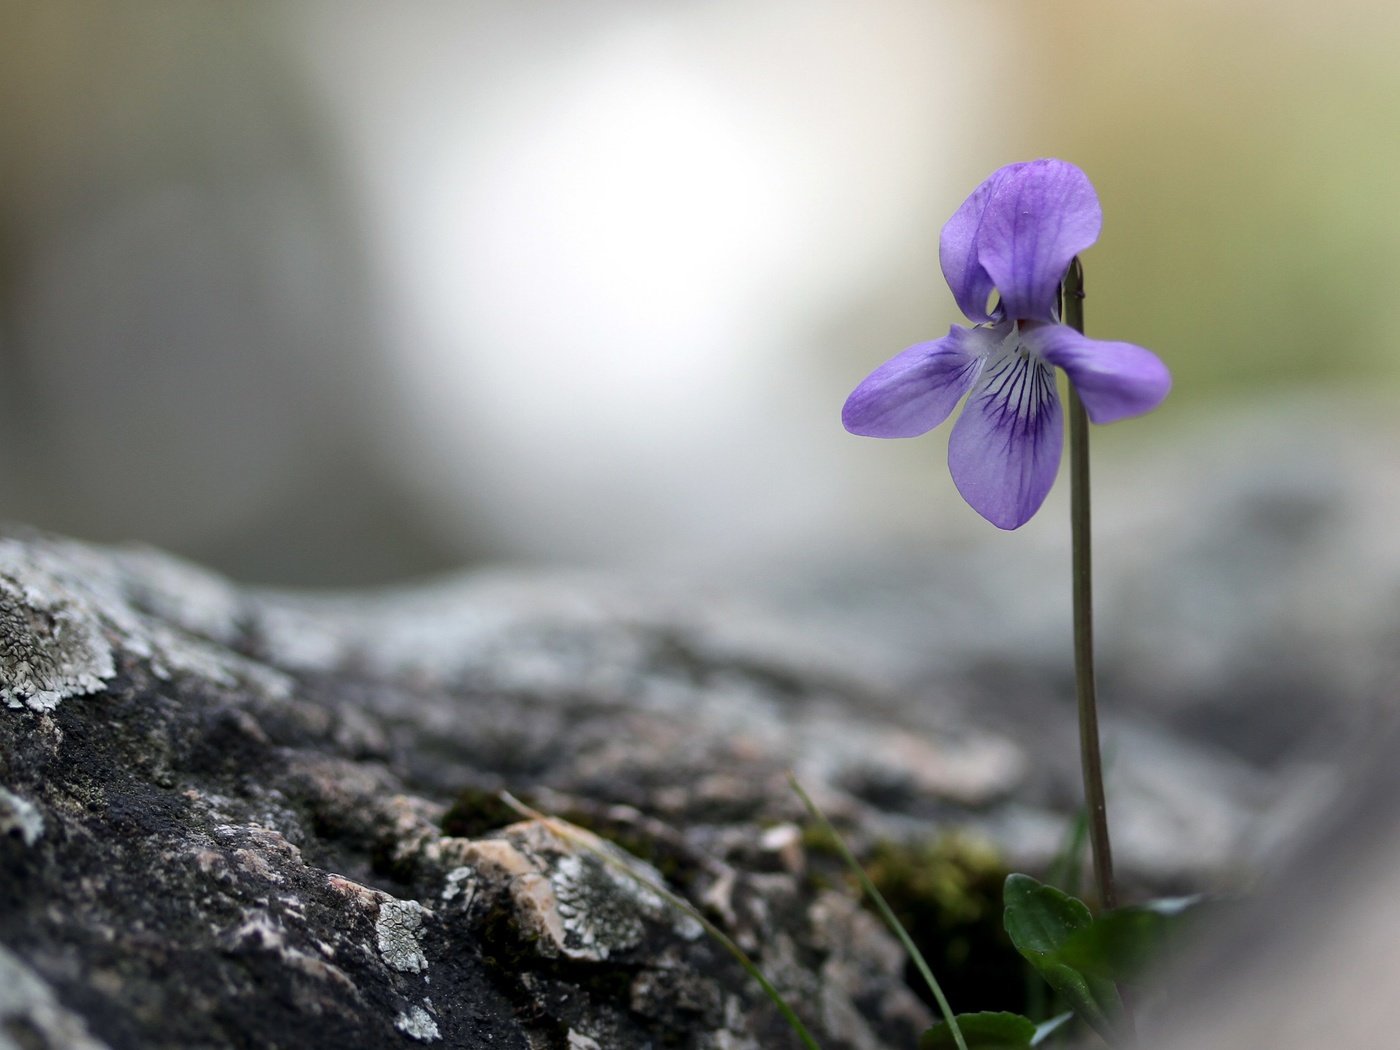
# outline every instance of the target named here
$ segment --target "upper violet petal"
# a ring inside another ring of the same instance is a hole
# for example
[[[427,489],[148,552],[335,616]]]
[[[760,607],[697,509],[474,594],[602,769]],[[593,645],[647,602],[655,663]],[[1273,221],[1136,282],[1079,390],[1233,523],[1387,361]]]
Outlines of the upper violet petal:
[[[974,510],[1000,529],[1015,529],[1028,521],[1041,506],[1055,480],[1063,443],[1062,415],[1053,369],[1032,355],[1007,350],[989,359],[950,436],[948,458],[950,472],[961,495]]]
[[[1089,419],[1098,424],[1109,423],[1153,410],[1164,400],[1172,385],[1170,372],[1157,356],[1144,348],[1132,344],[1089,339],[1065,325],[1029,325],[1022,329],[1022,341],[1047,361],[1063,369],[1083,402]]]
[[[1073,257],[1096,241],[1102,225],[1102,212],[1092,184],[1079,168],[1065,161],[1047,158],[1014,166],[997,185],[985,205],[975,239],[976,258],[999,293],[1006,319],[1055,321],[1059,286]]]
[[[979,185],[942,228],[939,245],[940,265],[952,293],[964,315],[975,323],[993,320],[987,311],[987,302],[996,285],[978,257],[979,234],[988,204],[1003,181],[1024,165],[1019,163],[1000,168]]]
[[[966,329],[954,326],[945,338],[911,346],[874,370],[850,395],[842,410],[843,425],[853,434],[886,438],[919,436],[944,421],[976,381],[985,353],[1007,333],[994,334],[990,329]]]

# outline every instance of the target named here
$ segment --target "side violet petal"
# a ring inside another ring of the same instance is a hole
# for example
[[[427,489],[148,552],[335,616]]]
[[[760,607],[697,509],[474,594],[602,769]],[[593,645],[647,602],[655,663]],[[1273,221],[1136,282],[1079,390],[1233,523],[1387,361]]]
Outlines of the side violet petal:
[[[979,185],[941,229],[939,245],[940,267],[959,307],[968,319],[975,322],[986,322],[992,319],[987,310],[987,302],[996,285],[978,258],[978,240],[985,212],[997,188],[1023,164],[1014,164],[1000,168]]]
[[[859,435],[886,438],[913,437],[925,433],[944,421],[976,381],[990,338],[984,330],[953,327],[945,338],[911,346],[874,370],[850,395],[842,410],[842,423],[849,432]]]
[[[1049,493],[1057,473],[1063,442],[1062,413],[1053,369],[1030,354],[1004,351],[988,361],[980,379],[950,435],[948,461],[954,483],[967,503],[987,520],[1001,529],[1017,529],[1033,516]]]
[[[1092,185],[1081,169],[1065,161],[1048,158],[1021,164],[998,184],[988,201],[976,237],[976,258],[1000,294],[1006,317],[1013,320],[1055,321],[1059,286],[1072,258],[1097,240],[1102,224],[1102,211]]]
[[[1158,357],[1149,350],[1129,343],[1093,340],[1064,325],[1026,326],[1022,333],[1024,343],[1047,361],[1065,371],[1084,404],[1087,415],[1093,423],[1104,424],[1143,414],[1157,408],[1169,393],[1172,383],[1170,372]]]

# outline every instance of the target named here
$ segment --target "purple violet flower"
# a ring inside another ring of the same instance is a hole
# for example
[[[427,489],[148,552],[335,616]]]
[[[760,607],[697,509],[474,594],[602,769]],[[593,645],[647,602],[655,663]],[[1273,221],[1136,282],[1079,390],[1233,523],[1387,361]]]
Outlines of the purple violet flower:
[[[1036,513],[1055,481],[1063,442],[1062,412],[1053,367],[1065,370],[1093,423],[1107,423],[1148,412],[1163,401],[1172,384],[1168,370],[1152,352],[1132,344],[1088,339],[1060,321],[1058,289],[1073,258],[1097,240],[1103,216],[1092,184],[1077,166],[1053,158],[1004,166],[984,181],[941,229],[939,262],[956,302],[974,327],[953,326],[944,338],[911,346],[873,371],[852,393],[843,407],[842,423],[853,434],[886,438],[920,436],[945,420],[965,394],[970,394],[949,438],[949,468],[956,487],[971,507],[998,528],[1017,529]]]

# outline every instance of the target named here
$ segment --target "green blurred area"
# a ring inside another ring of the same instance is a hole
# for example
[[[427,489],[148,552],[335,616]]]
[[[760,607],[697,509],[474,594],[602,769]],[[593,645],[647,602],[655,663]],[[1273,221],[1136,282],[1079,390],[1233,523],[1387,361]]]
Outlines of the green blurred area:
[[[1390,333],[1386,300],[1400,281],[1400,68],[1400,5],[1351,2],[1110,3],[1078,1],[1013,5],[1025,65],[1012,80],[1012,112],[1029,123],[1000,130],[994,138],[1021,140],[1006,161],[1050,154],[1073,160],[1090,173],[1106,211],[1103,237],[1087,255],[1090,333],[1157,348],[1177,379],[1173,399],[1207,400],[1315,381],[1392,388],[1400,381],[1400,350]]]

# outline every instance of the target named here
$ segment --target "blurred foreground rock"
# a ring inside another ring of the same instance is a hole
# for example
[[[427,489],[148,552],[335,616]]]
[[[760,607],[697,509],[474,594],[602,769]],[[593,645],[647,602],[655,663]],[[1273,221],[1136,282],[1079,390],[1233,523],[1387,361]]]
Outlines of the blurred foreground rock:
[[[93,547],[40,535],[0,539],[0,885],[0,1047],[323,1047],[778,1048],[797,1045],[770,1004],[701,928],[617,865],[683,892],[754,955],[832,1050],[910,1047],[927,1013],[903,983],[901,955],[872,919],[817,877],[784,774],[792,768],[861,850],[960,834],[995,847],[1005,867],[1041,872],[1059,849],[1079,794],[1059,557],[1022,563],[991,545],[934,563],[883,555],[755,573],[739,590],[695,581],[496,571],[372,594],[321,597],[249,591],[153,551]],[[1332,749],[1367,718],[1359,694],[1385,678],[1385,661],[1332,675],[1326,663],[1336,608],[1265,610],[1253,589],[1267,583],[1277,604],[1344,535],[1293,473],[1193,511],[1194,527],[1135,534],[1177,546],[1167,562],[1144,556],[1103,591],[1108,744],[1119,861],[1130,894],[1241,885],[1336,792]],[[614,841],[613,862],[498,802],[500,788]],[[1329,697],[1311,698],[1320,675],[1345,696],[1331,734],[1266,734],[1272,717],[1314,728]],[[1186,592],[1215,602],[1214,631],[1163,599]],[[1121,626],[1135,606],[1143,625],[1178,654],[1175,661]],[[1248,558],[1230,555],[1231,515],[1250,526]],[[1396,593],[1375,577],[1364,593]]]
[[[580,590],[485,579],[374,600],[330,604],[259,598],[154,553],[107,551],[41,538],[0,541],[0,646],[5,698],[0,795],[1,924],[0,1047],[365,1047],[428,1044],[529,1048],[778,1047],[791,1043],[781,1020],[700,926],[634,879],[542,825],[512,816],[491,794],[504,785],[647,850],[805,1005],[831,1046],[876,1047],[907,1042],[923,1011],[899,980],[899,957],[872,921],[836,892],[816,892],[785,868],[797,843],[770,825],[795,813],[780,779],[785,760],[735,724],[720,732],[721,711],[797,706],[828,688],[780,664],[753,667],[704,650],[678,626],[620,615]]]

